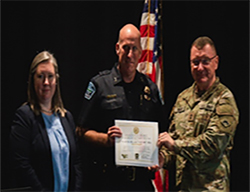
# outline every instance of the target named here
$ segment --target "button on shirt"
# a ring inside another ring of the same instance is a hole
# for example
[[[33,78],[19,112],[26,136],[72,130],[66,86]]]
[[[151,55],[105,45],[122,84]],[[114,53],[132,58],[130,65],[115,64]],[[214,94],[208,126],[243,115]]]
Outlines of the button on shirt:
[[[61,123],[59,117],[54,114],[49,116],[43,113],[42,113],[49,139],[51,148],[54,177],[54,191],[68,191],[69,171],[69,144]]]

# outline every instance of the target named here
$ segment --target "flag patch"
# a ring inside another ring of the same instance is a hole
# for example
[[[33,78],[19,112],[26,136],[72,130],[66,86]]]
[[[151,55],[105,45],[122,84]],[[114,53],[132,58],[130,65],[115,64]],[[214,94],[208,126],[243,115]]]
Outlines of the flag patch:
[[[90,81],[87,89],[85,93],[85,96],[84,97],[89,100],[90,100],[96,91],[96,89],[95,85],[91,82]]]

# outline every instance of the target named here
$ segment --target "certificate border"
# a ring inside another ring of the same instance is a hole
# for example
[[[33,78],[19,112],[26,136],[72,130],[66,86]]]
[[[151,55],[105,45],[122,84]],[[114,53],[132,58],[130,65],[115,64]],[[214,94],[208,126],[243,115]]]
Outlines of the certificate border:
[[[156,144],[158,136],[159,132],[158,126],[158,122],[147,121],[143,121],[123,120],[115,120],[115,125],[121,128],[122,129],[126,127],[141,127],[145,128],[148,127],[153,129],[158,128],[154,131],[151,131],[156,135],[154,136],[153,137],[152,142],[155,143],[155,146],[154,147],[152,143],[153,149],[153,153],[151,153],[153,157],[152,160],[146,160],[126,159],[122,159],[120,156],[120,149],[121,145],[119,144],[122,139],[123,138],[116,138],[115,143],[115,159],[116,165],[121,166],[119,165],[128,166],[134,166],[145,167],[154,165],[158,164],[158,148]]]

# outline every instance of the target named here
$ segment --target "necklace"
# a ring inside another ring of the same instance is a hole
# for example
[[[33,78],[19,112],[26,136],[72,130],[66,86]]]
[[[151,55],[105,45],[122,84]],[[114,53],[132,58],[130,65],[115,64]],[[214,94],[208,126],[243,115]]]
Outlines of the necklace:
[[[40,111],[47,112],[48,113],[52,113],[52,110],[48,110],[40,109]]]

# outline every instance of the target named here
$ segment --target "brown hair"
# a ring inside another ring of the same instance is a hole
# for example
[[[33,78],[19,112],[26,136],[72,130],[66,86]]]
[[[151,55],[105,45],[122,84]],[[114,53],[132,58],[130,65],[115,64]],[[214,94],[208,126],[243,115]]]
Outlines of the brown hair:
[[[27,94],[28,92],[28,103],[30,104],[31,108],[37,116],[38,114],[39,116],[41,107],[40,107],[37,96],[35,91],[34,84],[34,75],[39,64],[50,61],[52,61],[55,70],[56,78],[56,89],[54,95],[52,99],[52,108],[54,112],[60,112],[62,117],[66,116],[65,115],[66,110],[63,105],[60,92],[59,82],[58,65],[54,55],[47,51],[43,51],[41,52],[35,56],[30,67],[29,74],[28,89]]]
[[[196,48],[200,50],[201,49],[207,44],[209,44],[214,50],[217,55],[215,45],[213,41],[209,37],[205,36],[201,36],[194,40],[194,42],[193,42],[191,47],[195,46]]]

